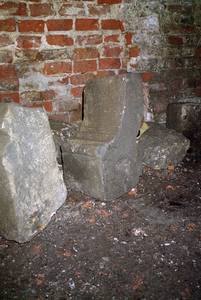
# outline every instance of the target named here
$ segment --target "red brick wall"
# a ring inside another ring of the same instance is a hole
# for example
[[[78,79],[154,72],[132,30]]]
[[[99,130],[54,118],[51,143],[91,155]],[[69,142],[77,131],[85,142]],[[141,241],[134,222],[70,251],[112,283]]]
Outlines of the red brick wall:
[[[30,107],[44,106],[50,117],[72,122],[76,122],[81,119],[82,100],[82,92],[87,81],[92,78],[119,74],[123,72],[141,72],[144,84],[145,120],[153,118],[157,121],[164,122],[166,108],[169,102],[190,98],[201,98],[201,44],[199,40],[200,36],[201,4],[192,5],[190,0],[184,5],[177,1],[175,5],[169,4],[170,0],[163,4],[158,0],[152,1],[104,0],[60,0],[50,1],[35,0],[11,1],[5,0],[0,2],[0,101],[13,101],[22,105]]]

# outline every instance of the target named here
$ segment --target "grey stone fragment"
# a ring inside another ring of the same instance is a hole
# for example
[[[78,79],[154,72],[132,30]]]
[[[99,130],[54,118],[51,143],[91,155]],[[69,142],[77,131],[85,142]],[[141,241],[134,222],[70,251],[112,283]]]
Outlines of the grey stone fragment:
[[[62,176],[57,165],[55,148],[47,116],[44,110],[40,108],[30,109],[32,108],[25,108],[13,103],[1,103],[0,106],[0,204],[0,235],[7,239],[16,241],[20,243],[26,242],[46,227],[51,217],[64,202],[66,198],[67,192]]]
[[[129,74],[93,79],[87,82],[84,92],[84,119],[73,136],[63,143],[62,152],[62,156],[64,164],[64,179],[67,186],[89,194],[97,198],[109,200],[114,199],[131,190],[137,183],[141,174],[142,164],[137,155],[136,137],[140,128],[141,120],[143,116],[143,105],[142,82],[140,74]]]
[[[185,137],[181,134],[171,129],[166,128],[159,124],[155,123],[147,122],[149,128],[142,134],[138,140],[138,156],[142,158],[142,163],[148,167],[155,169],[163,169],[167,168],[172,165],[180,164],[186,154],[186,152],[190,145],[190,141]]]
[[[181,133],[188,138],[189,138],[192,143],[196,141],[196,140],[201,142],[201,104],[191,103],[172,103],[168,105],[167,112],[166,127],[172,129],[176,130],[176,131]]]

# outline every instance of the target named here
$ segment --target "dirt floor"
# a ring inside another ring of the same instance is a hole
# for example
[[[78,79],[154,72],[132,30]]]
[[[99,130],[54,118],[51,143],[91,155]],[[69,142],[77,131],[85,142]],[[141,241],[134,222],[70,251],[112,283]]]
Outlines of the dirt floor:
[[[42,299],[55,299],[59,300],[70,299],[101,299],[105,300],[130,299],[156,299],[160,300],[179,299],[201,299],[201,241],[200,237],[201,221],[201,156],[191,154],[186,156],[180,165],[164,170],[154,170],[144,167],[137,187],[130,192],[115,200],[107,202],[97,200],[77,192],[68,190],[68,196],[65,203],[52,218],[47,228],[28,243],[22,244],[0,238],[0,299],[17,299],[21,300]]]

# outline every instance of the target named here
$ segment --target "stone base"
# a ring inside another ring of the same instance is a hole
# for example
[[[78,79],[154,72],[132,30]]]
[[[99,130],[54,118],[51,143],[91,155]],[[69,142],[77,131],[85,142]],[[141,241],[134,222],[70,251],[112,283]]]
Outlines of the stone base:
[[[109,200],[114,199],[131,190],[137,183],[141,174],[142,164],[137,155],[136,137],[140,128],[141,120],[143,116],[143,105],[142,80],[140,74],[124,74],[116,76],[93,79],[89,81],[86,85],[84,93],[84,120],[75,133],[68,141],[64,142],[62,148],[62,155],[64,166],[64,179],[67,186],[89,194],[96,198]]]

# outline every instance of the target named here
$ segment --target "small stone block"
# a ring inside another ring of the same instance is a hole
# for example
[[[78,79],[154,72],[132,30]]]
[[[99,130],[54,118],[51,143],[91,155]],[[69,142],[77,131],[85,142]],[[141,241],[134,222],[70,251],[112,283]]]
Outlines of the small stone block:
[[[181,133],[188,138],[189,138],[192,143],[194,143],[196,139],[197,141],[201,141],[201,104],[198,103],[182,102],[178,103],[173,103],[169,104],[167,108],[167,112],[166,127],[172,129],[176,130],[176,131]]]

